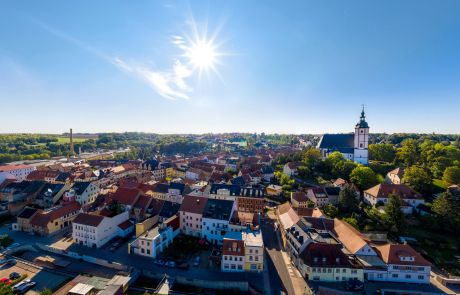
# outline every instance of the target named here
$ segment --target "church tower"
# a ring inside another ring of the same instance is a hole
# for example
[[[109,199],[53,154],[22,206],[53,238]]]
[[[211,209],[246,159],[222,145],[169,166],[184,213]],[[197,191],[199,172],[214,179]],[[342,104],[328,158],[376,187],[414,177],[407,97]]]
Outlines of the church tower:
[[[356,125],[355,129],[354,142],[354,161],[361,164],[366,165],[368,164],[368,155],[369,133],[369,128],[368,124],[365,120],[364,106],[363,104],[363,109],[361,114],[360,121]]]

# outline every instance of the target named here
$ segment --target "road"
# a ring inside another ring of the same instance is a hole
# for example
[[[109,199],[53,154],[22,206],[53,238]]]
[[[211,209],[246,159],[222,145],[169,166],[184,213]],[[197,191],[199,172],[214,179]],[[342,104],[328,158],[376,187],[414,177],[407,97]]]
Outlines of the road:
[[[265,249],[268,254],[266,258],[269,271],[270,285],[272,294],[282,294],[295,295],[294,289],[292,285],[291,278],[283,258],[278,239],[277,235],[275,231],[275,227],[274,220],[270,218],[261,218],[261,225],[263,234],[263,238]]]
[[[263,278],[262,273],[248,272],[236,273],[213,271],[200,268],[192,268],[189,270],[182,270],[153,264],[154,259],[147,258],[137,255],[130,254],[120,250],[127,249],[123,246],[114,253],[99,249],[89,248],[81,245],[61,242],[60,240],[50,237],[30,236],[23,232],[19,232],[8,230],[8,226],[0,228],[0,235],[7,234],[17,243],[23,245],[39,243],[47,245],[53,245],[57,248],[61,249],[67,247],[65,250],[102,259],[111,262],[116,262],[124,265],[131,266],[136,269],[143,269],[158,273],[166,273],[170,276],[174,277],[179,276],[194,279],[201,279],[225,281],[248,281],[260,290],[264,290]]]

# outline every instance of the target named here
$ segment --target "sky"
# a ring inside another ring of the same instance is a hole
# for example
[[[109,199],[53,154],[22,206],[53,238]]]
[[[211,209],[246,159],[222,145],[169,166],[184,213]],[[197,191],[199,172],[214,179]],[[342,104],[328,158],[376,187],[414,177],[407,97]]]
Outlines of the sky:
[[[73,128],[74,133],[122,132],[131,131],[162,133],[248,132],[290,134],[344,133],[353,132],[364,104],[370,132],[460,133],[460,0],[429,1],[417,0],[395,1],[317,0],[283,1],[262,0],[206,1],[141,0],[135,1],[73,1],[0,1],[0,133],[63,133]]]

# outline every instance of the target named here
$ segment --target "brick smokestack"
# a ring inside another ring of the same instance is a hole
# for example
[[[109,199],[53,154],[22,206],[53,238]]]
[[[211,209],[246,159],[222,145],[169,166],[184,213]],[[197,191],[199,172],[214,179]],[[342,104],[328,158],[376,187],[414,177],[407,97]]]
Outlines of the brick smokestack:
[[[74,154],[73,138],[72,128],[71,130],[70,128],[70,156],[73,156]]]

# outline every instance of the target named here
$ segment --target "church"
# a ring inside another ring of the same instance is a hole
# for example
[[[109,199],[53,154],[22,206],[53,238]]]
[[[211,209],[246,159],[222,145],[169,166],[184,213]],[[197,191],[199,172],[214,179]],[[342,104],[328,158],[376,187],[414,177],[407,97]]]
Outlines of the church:
[[[364,106],[363,108],[360,119],[360,120],[356,125],[354,134],[324,134],[322,138],[317,145],[317,149],[320,150],[324,160],[329,155],[337,151],[343,154],[344,158],[360,164],[367,165],[368,163],[369,125],[365,120]]]

